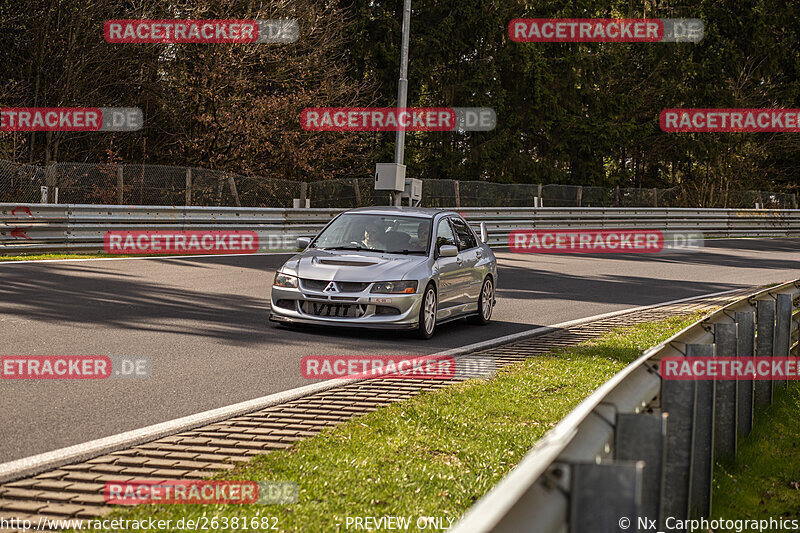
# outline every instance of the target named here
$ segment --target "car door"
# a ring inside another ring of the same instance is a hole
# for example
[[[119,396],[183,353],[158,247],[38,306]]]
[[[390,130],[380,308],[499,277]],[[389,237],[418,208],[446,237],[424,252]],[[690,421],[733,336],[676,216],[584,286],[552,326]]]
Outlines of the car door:
[[[461,290],[458,298],[459,302],[469,306],[468,311],[477,310],[477,301],[483,280],[482,275],[477,266],[480,259],[479,255],[481,252],[474,234],[465,221],[457,216],[450,217],[458,246],[462,269],[460,282]]]
[[[435,242],[434,240],[436,258],[434,268],[439,280],[438,295],[439,318],[445,318],[455,312],[454,306],[459,304],[458,299],[460,280],[462,272],[460,257],[440,257],[438,253],[442,245],[458,246],[449,219],[445,217],[436,222]]]

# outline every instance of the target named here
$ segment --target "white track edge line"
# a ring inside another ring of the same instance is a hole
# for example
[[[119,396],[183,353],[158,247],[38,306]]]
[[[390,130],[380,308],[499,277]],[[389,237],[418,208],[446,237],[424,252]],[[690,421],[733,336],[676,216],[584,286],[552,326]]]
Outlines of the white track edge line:
[[[30,476],[65,465],[82,461],[188,430],[283,403],[329,389],[363,380],[339,379],[320,382],[188,416],[47,452],[0,464],[0,484]],[[705,294],[643,306],[639,306],[541,327],[436,353],[432,356],[456,356],[544,334],[552,331],[633,312],[728,294],[742,289],[732,289],[727,291]]]

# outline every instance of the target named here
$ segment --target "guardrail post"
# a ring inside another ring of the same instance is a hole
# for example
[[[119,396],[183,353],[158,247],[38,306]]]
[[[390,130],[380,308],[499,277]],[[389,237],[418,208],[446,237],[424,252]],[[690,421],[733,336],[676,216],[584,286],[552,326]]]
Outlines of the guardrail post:
[[[361,192],[360,190],[358,178],[353,178],[352,182],[353,184],[354,193],[355,201],[355,207],[360,207],[361,205]]]
[[[775,302],[771,299],[766,299],[757,301],[757,326],[756,349],[756,356],[761,357],[772,357],[773,353],[775,314]],[[762,406],[770,405],[772,402],[772,392],[773,386],[769,380],[755,380],[755,406]]]
[[[715,416],[716,420],[714,440],[715,446],[715,455],[732,458],[736,456],[737,446],[738,391],[736,381],[728,379],[716,381]],[[716,356],[721,357],[737,357],[737,323],[715,323],[714,328],[714,336],[716,347]]]
[[[709,517],[711,510],[711,498],[714,462],[715,390],[715,380],[696,380],[697,388],[694,424],[692,484],[690,491],[690,518]],[[715,346],[711,344],[687,344],[686,349],[686,356],[690,358],[707,357],[713,357]]]
[[[117,197],[117,204],[119,205],[123,204],[124,188],[124,174],[123,176],[124,168],[123,170],[124,165],[117,165],[116,169],[117,185],[117,191],[116,189]]]
[[[581,207],[582,205],[582,193],[583,187],[578,185],[577,190],[577,203],[576,201],[577,207]]]
[[[241,207],[240,199],[238,193],[234,177],[232,176],[228,176],[228,181],[231,195],[232,195],[236,207]]]
[[[663,528],[665,517],[662,511],[662,496],[664,481],[664,471],[666,455],[667,415],[663,414],[618,414],[616,418],[615,451],[615,460],[620,461],[644,461],[644,467],[642,475],[642,487],[640,515],[656,521]]]
[[[221,206],[224,184],[224,179],[222,178],[217,178],[216,204],[217,207]]]
[[[776,304],[776,320],[773,351],[773,357],[789,357],[792,311],[793,303],[791,294],[778,294]],[[781,384],[785,389],[788,385],[788,376],[785,380],[781,380]],[[775,381],[773,381],[773,388],[775,385]]]
[[[45,178],[47,189],[47,203],[51,203],[55,193],[55,189],[57,185],[57,177],[56,173],[57,163],[53,161],[45,167]]]
[[[661,395],[661,410],[668,414],[666,459],[663,501],[663,516],[673,517],[677,520],[686,520],[688,516],[690,490],[692,483],[693,423],[695,411],[697,382],[692,381],[666,380],[662,378]]]
[[[653,207],[656,208],[658,207],[658,190],[657,188],[653,188],[652,190],[653,194]]]
[[[738,396],[738,432],[740,436],[745,437],[750,434],[753,424],[754,390],[754,380],[737,380]],[[747,358],[752,358],[754,355],[755,333],[755,314],[751,311],[745,312],[735,312],[735,318],[738,330],[737,335],[737,351],[738,357]]]
[[[192,169],[187,167],[185,177],[185,206],[192,206]]]
[[[640,509],[643,462],[635,463],[575,463],[571,464],[570,515],[570,533],[618,533],[622,531],[637,531],[637,525]],[[626,518],[630,521],[628,527],[623,527],[622,518]]]
[[[306,201],[308,197],[308,184],[305,182],[301,182],[300,185],[300,207],[305,208],[306,206]]]

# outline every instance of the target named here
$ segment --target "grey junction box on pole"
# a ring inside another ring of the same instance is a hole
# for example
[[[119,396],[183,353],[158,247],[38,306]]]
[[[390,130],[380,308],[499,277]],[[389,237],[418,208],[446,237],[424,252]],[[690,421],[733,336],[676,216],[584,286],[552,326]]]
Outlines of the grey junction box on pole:
[[[402,193],[405,188],[405,179],[406,169],[405,165],[393,163],[376,163],[375,186],[375,190],[388,191]]]

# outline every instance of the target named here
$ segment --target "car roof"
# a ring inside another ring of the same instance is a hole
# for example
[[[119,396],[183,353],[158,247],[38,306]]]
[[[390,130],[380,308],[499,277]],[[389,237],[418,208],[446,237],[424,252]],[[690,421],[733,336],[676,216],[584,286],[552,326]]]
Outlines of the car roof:
[[[458,213],[449,209],[437,208],[406,207],[388,206],[374,206],[372,207],[365,207],[357,208],[346,211],[346,213],[368,214],[387,215],[404,215],[421,217],[432,218],[441,213],[457,215]]]

